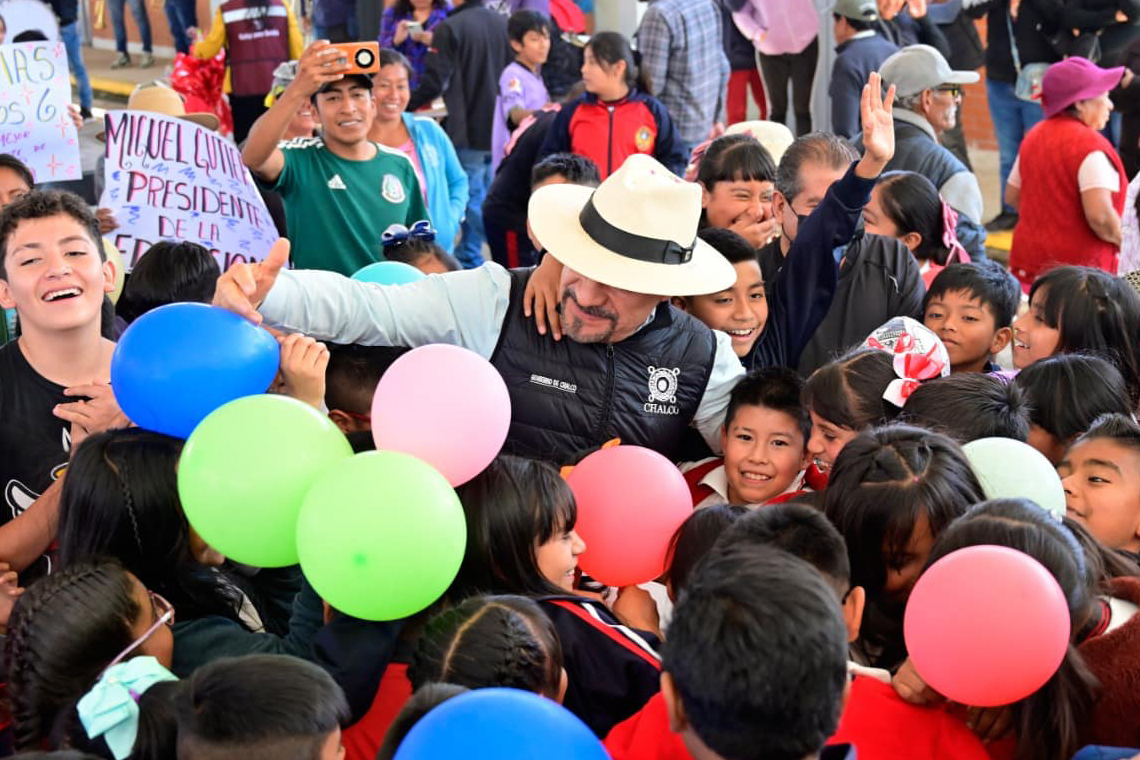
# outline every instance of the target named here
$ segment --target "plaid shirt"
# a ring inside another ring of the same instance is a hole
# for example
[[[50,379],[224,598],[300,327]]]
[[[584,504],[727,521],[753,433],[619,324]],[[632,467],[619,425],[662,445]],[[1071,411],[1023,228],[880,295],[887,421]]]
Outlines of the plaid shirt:
[[[642,57],[641,68],[650,92],[663,102],[682,138],[692,146],[706,140],[714,123],[723,119],[725,93],[729,75],[729,64],[723,48],[721,12],[713,0],[654,0],[647,9],[637,33],[638,46]]]

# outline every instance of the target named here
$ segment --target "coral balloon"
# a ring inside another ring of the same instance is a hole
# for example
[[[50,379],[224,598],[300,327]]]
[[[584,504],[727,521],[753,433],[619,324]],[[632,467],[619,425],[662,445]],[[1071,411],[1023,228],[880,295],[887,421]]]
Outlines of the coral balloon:
[[[440,473],[422,461],[397,451],[372,451],[333,463],[316,481],[304,499],[297,524],[297,546],[303,573],[322,598],[336,609],[366,620],[392,620],[412,615],[430,605],[447,590],[462,563],[466,542],[466,521],[458,496]]]
[[[975,440],[965,444],[963,450],[988,499],[1009,498],[1023,498],[1031,500],[1044,509],[1060,517],[1066,515],[1066,499],[1062,482],[1053,465],[1044,455],[1028,444],[1010,438],[993,437]]]
[[[622,445],[594,452],[582,460],[569,474],[567,481],[576,498],[578,513],[576,530],[587,546],[580,559],[580,566],[595,579],[612,586],[634,585],[658,578],[664,570],[669,541],[678,527],[693,511],[690,492],[681,473],[667,458],[649,448]]]
[[[297,564],[296,526],[302,501],[313,482],[330,464],[353,456],[350,443],[331,420],[310,406],[295,399],[277,395],[255,395],[229,402],[208,415],[192,432],[185,445],[179,462],[178,485],[180,499],[188,521],[208,544],[235,561],[258,567],[282,567]]]
[[[970,706],[989,707],[1011,704],[1034,693],[1052,677],[1063,660],[1070,640],[1070,619],[1065,595],[1054,577],[1035,559],[1005,546],[977,545],[949,553],[926,570],[913,587],[904,616],[904,632],[907,650],[917,671],[930,687],[951,700]]]
[[[264,393],[276,377],[281,351],[272,335],[233,313],[200,303],[176,303],[157,308],[138,318],[121,336],[112,357],[111,379],[116,399],[126,416],[139,427],[186,439],[201,420],[222,405],[240,397]]]
[[[462,484],[482,471],[499,452],[505,442],[511,418],[510,397],[502,377],[489,362],[470,350],[450,345],[434,344],[416,348],[396,360],[384,374],[376,389],[371,410],[372,432],[378,450],[400,451],[422,459],[438,469],[454,487]]]

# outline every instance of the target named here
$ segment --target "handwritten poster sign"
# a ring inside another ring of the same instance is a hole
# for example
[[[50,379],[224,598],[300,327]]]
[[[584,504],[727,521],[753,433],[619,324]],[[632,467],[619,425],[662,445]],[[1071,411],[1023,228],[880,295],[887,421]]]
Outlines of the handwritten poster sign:
[[[210,250],[223,270],[235,263],[263,260],[278,234],[238,149],[231,141],[189,121],[143,111],[109,111],[105,118],[105,189],[99,206],[110,209],[120,227],[111,235],[129,271],[150,246],[162,240],[199,243]]]
[[[65,47],[62,42],[30,42],[0,46],[0,152],[12,154],[28,166],[37,182],[59,181],[77,179],[82,176],[77,130],[66,108],[72,97]]]

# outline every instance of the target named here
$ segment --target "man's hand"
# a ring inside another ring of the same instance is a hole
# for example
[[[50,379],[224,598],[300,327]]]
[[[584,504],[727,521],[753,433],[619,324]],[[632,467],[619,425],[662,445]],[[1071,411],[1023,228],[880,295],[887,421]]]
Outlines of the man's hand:
[[[279,336],[278,341],[281,347],[280,372],[283,382],[280,392],[310,405],[319,410],[322,408],[325,392],[325,375],[330,355],[326,345],[302,334],[291,334],[286,336]]]
[[[562,336],[560,315],[558,311],[559,303],[559,288],[563,265],[551,255],[547,253],[531,276],[524,291],[523,302],[524,313],[528,318],[533,314],[538,332],[545,336],[548,323],[554,340],[560,340]]]
[[[95,216],[98,222],[100,234],[104,235],[108,234],[118,228],[118,224],[110,209],[106,208],[100,208],[95,211]]]
[[[263,317],[256,311],[272,287],[281,269],[288,261],[290,245],[287,239],[281,237],[274,244],[265,260],[252,264],[235,264],[218,279],[213,301],[213,305],[229,310],[250,320],[255,324],[260,324]]]
[[[119,407],[110,385],[106,383],[92,383],[87,385],[74,386],[64,389],[64,395],[71,397],[86,397],[74,402],[59,404],[52,410],[55,416],[71,423],[71,450],[73,454],[79,444],[88,436],[114,428],[126,427],[131,423]]]
[[[895,93],[894,85],[890,86],[886,93],[885,102],[882,93],[881,78],[877,72],[871,72],[868,84],[864,86],[861,97],[861,114],[863,133],[864,154],[856,169],[858,176],[867,179],[877,178],[894,155],[895,145],[892,110]]]
[[[298,62],[297,75],[287,88],[307,100],[327,83],[340,80],[351,67],[349,63],[343,59],[343,54],[327,40],[317,40],[303,52]]]

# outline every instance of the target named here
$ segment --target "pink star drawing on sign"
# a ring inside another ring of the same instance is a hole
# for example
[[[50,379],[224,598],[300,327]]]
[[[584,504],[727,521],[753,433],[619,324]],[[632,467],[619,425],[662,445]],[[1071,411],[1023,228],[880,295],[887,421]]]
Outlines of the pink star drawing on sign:
[[[21,90],[21,91],[26,103],[30,105],[32,101],[32,97],[35,91],[25,84]]]
[[[53,55],[58,58],[64,56],[64,46],[62,42],[57,42],[53,50]]]
[[[52,176],[55,176],[59,169],[63,164],[57,160],[55,154],[52,154],[52,160],[45,166],[50,169],[52,173]]]

